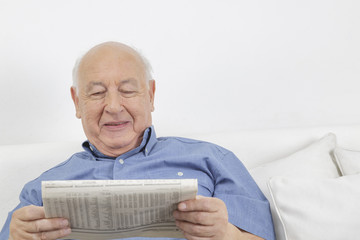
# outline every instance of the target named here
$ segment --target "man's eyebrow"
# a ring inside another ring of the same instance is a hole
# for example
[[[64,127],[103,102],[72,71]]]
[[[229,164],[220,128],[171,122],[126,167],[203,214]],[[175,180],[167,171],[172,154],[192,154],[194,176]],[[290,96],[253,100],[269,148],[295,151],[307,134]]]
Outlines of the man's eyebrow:
[[[89,91],[95,86],[100,86],[105,87],[103,83],[101,82],[91,82],[87,85],[86,90]]]
[[[125,79],[120,81],[120,85],[129,84],[133,85],[134,86],[138,86],[138,82],[137,80],[133,78],[128,78],[130,79]]]

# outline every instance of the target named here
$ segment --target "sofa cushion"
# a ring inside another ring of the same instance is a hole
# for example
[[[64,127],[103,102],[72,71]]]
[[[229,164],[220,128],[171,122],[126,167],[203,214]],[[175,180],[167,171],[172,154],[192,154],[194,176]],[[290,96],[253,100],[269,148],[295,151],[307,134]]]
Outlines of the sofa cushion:
[[[357,174],[331,179],[296,178],[278,177],[272,178],[269,182],[269,186],[276,210],[279,215],[284,227],[286,238],[288,240],[298,240],[321,239],[333,240],[346,239],[359,239],[360,231],[359,225],[360,221],[360,210],[359,206],[360,198],[360,174]]]
[[[341,148],[337,147],[334,151],[334,155],[336,159],[336,161],[343,176],[344,175],[348,175],[360,173],[360,152]]]
[[[336,145],[336,135],[330,133],[301,150],[294,153],[287,157],[250,169],[251,174],[266,197],[269,200],[274,222],[275,230],[278,240],[284,240],[284,235],[283,228],[279,218],[276,213],[269,190],[268,191],[267,183],[270,178],[274,176],[294,176],[299,177],[334,178],[339,177],[339,171],[332,158],[331,155]]]

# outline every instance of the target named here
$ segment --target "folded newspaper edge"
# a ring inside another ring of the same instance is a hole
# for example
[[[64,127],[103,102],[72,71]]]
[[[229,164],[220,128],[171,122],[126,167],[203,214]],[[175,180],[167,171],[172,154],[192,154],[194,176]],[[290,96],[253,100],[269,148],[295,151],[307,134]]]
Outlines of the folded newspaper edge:
[[[86,239],[110,239],[136,237],[158,237],[183,238],[181,231],[176,227],[172,212],[177,208],[177,204],[182,201],[196,198],[198,187],[197,179],[139,179],[137,180],[77,180],[55,181],[42,181],[42,196],[45,213],[46,218],[61,217],[69,219],[70,225],[73,232],[65,238]]]

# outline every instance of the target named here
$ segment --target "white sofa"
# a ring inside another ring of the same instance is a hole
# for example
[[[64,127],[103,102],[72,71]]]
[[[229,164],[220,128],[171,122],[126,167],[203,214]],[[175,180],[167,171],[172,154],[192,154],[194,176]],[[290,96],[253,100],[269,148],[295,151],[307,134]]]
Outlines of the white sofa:
[[[213,142],[232,150],[246,166],[260,187],[271,203],[276,232],[278,240],[316,239],[359,239],[360,233],[360,183],[360,153],[355,150],[360,150],[360,125],[346,126],[320,127],[309,128],[237,131],[222,133],[212,133],[194,136],[184,136]],[[35,178],[45,170],[65,160],[73,153],[82,150],[80,142],[54,142],[50,143],[0,146],[0,181],[1,187],[0,204],[0,226],[4,223],[9,211],[17,205],[19,193],[25,183]],[[343,149],[351,149],[356,151],[349,151]],[[334,158],[334,149],[337,159]]]

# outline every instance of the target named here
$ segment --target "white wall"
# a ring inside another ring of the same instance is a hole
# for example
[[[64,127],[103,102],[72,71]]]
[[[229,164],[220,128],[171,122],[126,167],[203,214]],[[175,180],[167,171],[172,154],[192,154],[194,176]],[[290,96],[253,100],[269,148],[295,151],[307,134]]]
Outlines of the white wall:
[[[157,84],[156,103],[154,122],[159,135],[192,135],[196,133],[226,131],[233,129],[255,129],[360,123],[360,93],[360,0],[260,0],[256,1],[224,0],[219,1],[201,0],[143,0],[56,0],[0,0],[0,144],[8,144],[83,139],[80,121],[76,119],[69,92],[72,66],[77,57],[95,44],[110,40],[120,41],[138,47],[152,63]]]

